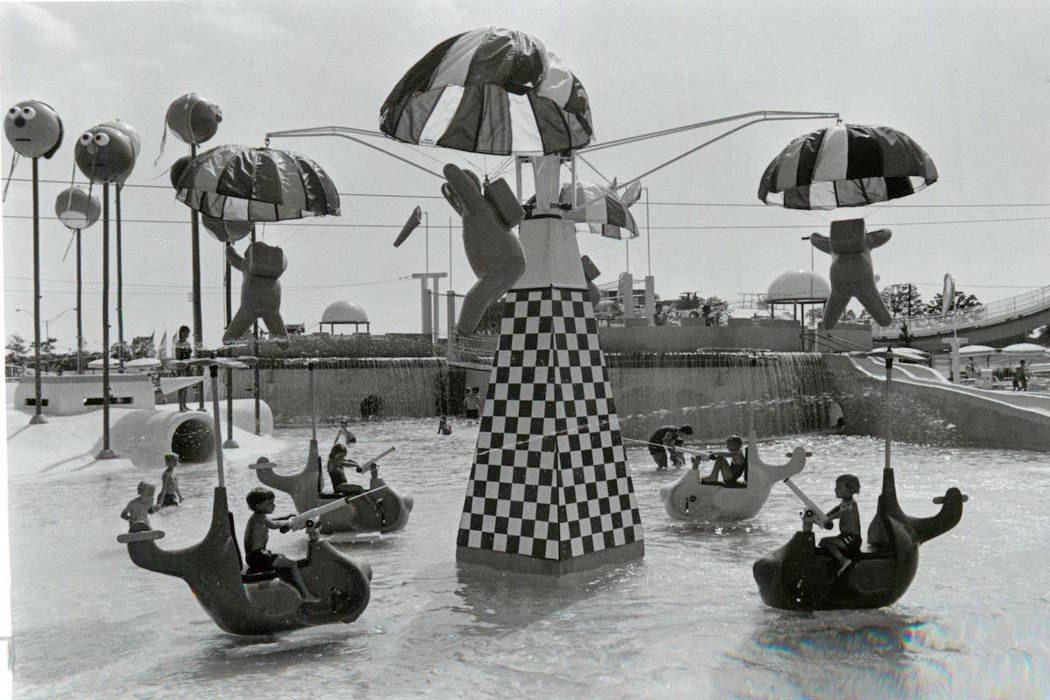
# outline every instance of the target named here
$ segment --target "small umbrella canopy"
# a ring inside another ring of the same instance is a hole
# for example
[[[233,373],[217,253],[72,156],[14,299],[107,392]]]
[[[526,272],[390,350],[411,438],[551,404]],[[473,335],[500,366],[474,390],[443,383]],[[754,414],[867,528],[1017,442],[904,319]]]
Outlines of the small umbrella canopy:
[[[125,368],[128,369],[140,371],[148,371],[159,368],[163,365],[160,359],[147,357],[145,358],[139,358],[131,360],[125,363]],[[101,362],[99,366],[101,367]]]
[[[86,368],[93,370],[99,370],[103,369],[104,365],[108,364],[110,368],[118,366],[120,362],[118,358],[98,358],[89,362]]]
[[[575,203],[573,199],[571,182],[562,185],[559,197],[561,203],[578,207],[568,212],[567,218],[578,223],[587,223],[590,232],[611,238],[622,239],[634,238],[639,236],[634,218],[617,193],[609,191],[591,183],[577,182]]]
[[[958,353],[962,356],[977,356],[994,354],[998,352],[997,349],[989,346],[981,345],[968,345],[960,348]]]
[[[594,134],[587,94],[581,83],[540,40],[518,31],[489,27],[456,35],[438,44],[404,75],[381,106],[380,129],[393,139],[414,144],[435,145],[469,152],[499,155],[534,153],[564,153],[587,145]]]
[[[1040,345],[1032,343],[1016,343],[1002,348],[1001,352],[1005,354],[1024,355],[1045,355],[1050,354],[1050,349]]]
[[[276,221],[314,216],[339,215],[339,195],[332,180],[314,161],[301,155],[276,149],[224,145],[206,151],[191,161],[182,172],[176,184],[176,198],[204,215],[217,219],[231,219],[241,221]]]
[[[890,127],[847,124],[838,123],[834,126],[818,130],[794,140],[768,165],[761,179],[758,194],[759,199],[768,204],[778,204],[791,209],[833,209],[837,207],[857,207],[910,195],[935,182],[938,177],[936,167],[927,153],[907,135]]]

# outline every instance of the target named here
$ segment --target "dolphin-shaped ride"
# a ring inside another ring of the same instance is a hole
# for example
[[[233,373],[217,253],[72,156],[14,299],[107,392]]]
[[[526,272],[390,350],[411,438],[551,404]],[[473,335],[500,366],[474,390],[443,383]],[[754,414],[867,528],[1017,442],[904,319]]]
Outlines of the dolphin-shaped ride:
[[[674,519],[693,521],[733,521],[753,518],[765,503],[774,484],[799,473],[805,466],[806,450],[797,446],[790,455],[790,460],[782,465],[765,464],[759,456],[756,435],[753,430],[748,436],[747,467],[744,474],[745,484],[741,486],[727,486],[721,483],[713,484],[702,483],[700,471],[695,468],[689,470],[674,483],[660,487],[660,495],[667,513]]]
[[[348,493],[327,493],[322,491],[323,475],[316,439],[311,439],[306,465],[302,471],[293,475],[279,475],[272,469],[275,465],[262,460],[250,466],[264,485],[289,494],[295,504],[297,512],[302,513],[353,495],[357,497],[350,507],[328,511],[319,516],[319,530],[324,534],[347,532],[376,532],[385,533],[400,530],[407,524],[414,502],[411,496],[401,496],[379,479],[374,479],[367,494],[363,488],[355,484]],[[361,465],[361,470],[366,471],[379,457]]]
[[[216,451],[219,483],[214,492],[212,516],[208,532],[199,543],[182,549],[165,551],[155,543],[165,534],[157,530],[131,532],[118,536],[118,541],[126,544],[132,562],[141,568],[184,579],[199,603],[221,629],[234,634],[262,635],[335,622],[351,622],[362,614],[369,602],[372,570],[367,563],[359,564],[336,549],[311,527],[307,558],[298,562],[306,588],[322,602],[306,603],[294,587],[281,581],[274,570],[241,572],[243,564],[233,517],[229,509],[224,479],[222,449]],[[217,374],[219,365],[242,368],[244,363],[228,360],[210,360],[210,370],[216,435],[220,435]]]
[[[816,547],[814,533],[807,528],[796,533],[787,544],[753,564],[753,574],[764,602],[775,608],[793,610],[818,610],[876,608],[892,604],[906,592],[917,571],[919,545],[953,528],[961,518],[965,496],[956,487],[948,488],[944,496],[932,499],[942,507],[936,515],[925,518],[914,518],[903,513],[898,503],[893,470],[887,467],[883,472],[883,483],[876,514],[869,526],[866,548],[853,559],[853,566],[840,576],[835,575],[838,565],[831,555]]]

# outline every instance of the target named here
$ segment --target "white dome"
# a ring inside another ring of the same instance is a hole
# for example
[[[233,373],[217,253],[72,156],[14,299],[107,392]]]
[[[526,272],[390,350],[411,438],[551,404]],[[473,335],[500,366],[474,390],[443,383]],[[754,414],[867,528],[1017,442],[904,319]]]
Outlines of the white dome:
[[[344,301],[337,301],[327,306],[323,312],[322,316],[321,323],[367,323],[368,319],[367,314],[364,309],[355,303]]]
[[[830,287],[827,281],[820,275],[814,272],[798,270],[785,272],[779,276],[770,284],[767,293],[766,302],[780,303],[823,302],[830,297]]]

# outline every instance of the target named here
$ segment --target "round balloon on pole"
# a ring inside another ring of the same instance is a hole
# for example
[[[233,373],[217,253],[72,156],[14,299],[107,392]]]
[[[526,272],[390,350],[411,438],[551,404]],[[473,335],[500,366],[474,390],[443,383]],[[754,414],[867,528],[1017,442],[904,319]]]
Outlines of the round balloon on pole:
[[[217,218],[202,214],[202,222],[204,226],[209,233],[220,242],[225,243],[232,243],[241,240],[248,236],[251,232],[252,223],[249,221]]]
[[[37,100],[25,100],[10,108],[6,116],[4,126],[5,135],[15,151],[20,155],[30,158],[44,157],[49,159],[55,153],[61,144],[63,135],[62,121],[52,107],[45,103]]]
[[[134,143],[123,128],[100,124],[83,132],[79,138],[75,147],[75,158],[77,166],[88,179],[97,183],[122,183],[134,167],[136,152]]]
[[[222,121],[222,111],[219,106],[194,93],[188,93],[181,96],[171,103],[166,114],[166,124],[176,135],[182,141],[189,144],[202,144],[217,133],[218,123]]]
[[[91,226],[97,221],[101,213],[101,206],[98,198],[77,186],[73,186],[62,191],[56,198],[55,207],[56,214],[61,222],[68,228],[72,230],[80,230]]]
[[[141,151],[141,139],[136,129],[126,122],[119,119],[104,122],[102,126],[112,127],[121,131],[128,139],[132,146],[133,156],[132,168],[130,169],[119,179],[118,184],[123,184],[130,175],[138,156]]]

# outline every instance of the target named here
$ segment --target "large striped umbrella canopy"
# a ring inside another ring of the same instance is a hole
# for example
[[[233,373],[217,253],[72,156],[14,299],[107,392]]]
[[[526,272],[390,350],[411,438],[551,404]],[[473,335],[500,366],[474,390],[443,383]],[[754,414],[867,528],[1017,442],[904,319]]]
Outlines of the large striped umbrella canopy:
[[[936,167],[927,153],[907,135],[890,127],[847,124],[838,123],[834,126],[818,130],[794,140],[770,163],[762,176],[758,192],[759,199],[768,204],[778,204],[791,209],[833,209],[837,207],[857,207],[910,195],[935,182],[938,177]]]
[[[326,215],[339,215],[339,195],[332,180],[313,160],[297,154],[277,149],[224,145],[206,151],[188,163],[175,184],[177,199],[208,217],[241,221],[276,221]]]
[[[589,102],[583,85],[540,40],[518,31],[491,27],[456,35],[438,44],[404,75],[381,106],[380,129],[390,137],[407,143],[439,146],[477,153],[500,155],[536,153],[564,153],[589,144],[593,134]]]

